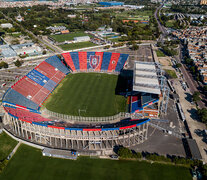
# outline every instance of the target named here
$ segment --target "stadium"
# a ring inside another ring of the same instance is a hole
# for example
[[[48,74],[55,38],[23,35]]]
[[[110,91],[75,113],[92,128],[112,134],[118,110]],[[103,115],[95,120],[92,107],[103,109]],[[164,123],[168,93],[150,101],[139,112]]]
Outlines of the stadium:
[[[4,129],[13,135],[25,141],[46,147],[61,149],[74,149],[80,152],[99,152],[103,154],[117,146],[125,146],[127,147],[142,143],[147,140],[148,134],[148,126],[151,118],[158,118],[160,114],[166,112],[167,100],[166,82],[159,66],[156,62],[146,62],[134,61],[133,68],[128,68],[128,64],[129,54],[106,52],[68,52],[57,56],[53,56],[48,58],[12,85],[3,96],[2,102],[5,113],[3,120]]]

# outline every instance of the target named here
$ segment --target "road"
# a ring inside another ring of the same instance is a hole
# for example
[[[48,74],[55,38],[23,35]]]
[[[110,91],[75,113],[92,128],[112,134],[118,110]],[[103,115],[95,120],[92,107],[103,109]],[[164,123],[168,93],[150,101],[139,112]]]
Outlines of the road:
[[[159,17],[160,15],[160,11],[162,8],[164,4],[161,4],[156,10],[154,14],[154,16],[158,24],[158,27],[162,34],[161,34],[159,38],[161,42],[163,42],[163,38],[168,34],[164,26],[162,26],[157,15],[159,12]]]
[[[199,91],[199,86],[195,80],[193,79],[192,74],[188,71],[186,69],[187,67],[181,63],[182,59],[183,59],[182,55],[182,51],[181,47],[182,47],[180,44],[179,51],[179,55],[177,56],[175,56],[175,58],[177,61],[178,62],[181,64],[181,68],[180,69],[187,84],[188,84],[190,92],[192,93],[190,94],[195,94],[193,93]],[[200,108],[206,108],[205,103],[201,101],[198,101],[197,103]],[[204,95],[201,95],[201,96],[203,100],[206,99]]]

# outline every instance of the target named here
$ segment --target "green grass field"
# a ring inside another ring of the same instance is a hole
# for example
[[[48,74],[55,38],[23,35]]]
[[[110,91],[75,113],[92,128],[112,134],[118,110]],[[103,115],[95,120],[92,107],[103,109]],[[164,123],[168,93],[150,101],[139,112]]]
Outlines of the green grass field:
[[[87,111],[81,111],[80,115],[83,116],[97,117],[106,116],[111,116],[116,114],[120,112],[125,112],[126,106],[126,98],[119,95],[115,95],[115,91],[118,77],[117,75],[113,75],[96,73],[80,73],[76,74],[69,74],[60,84],[46,101],[44,105],[47,109],[59,113],[79,116],[79,109]]]
[[[167,74],[170,78],[177,78],[177,76],[174,70],[172,70],[164,69]]]
[[[54,39],[55,41],[59,42],[63,42],[67,40],[67,41],[71,41],[74,40],[74,37],[89,36],[91,37],[91,35],[89,35],[83,32],[77,32],[75,33],[64,34],[56,35],[51,35],[50,37]]]
[[[88,41],[89,42],[84,42],[74,43],[59,45],[59,47],[60,47],[64,50],[71,50],[83,48],[97,46],[97,45],[93,43]]]
[[[165,57],[165,54],[160,50],[156,50],[157,57]]]
[[[17,142],[5,133],[3,132],[4,133],[0,134],[0,161],[1,161],[7,158],[7,157],[12,151],[15,146],[16,146]]]
[[[188,180],[192,179],[190,172],[188,168],[176,166],[169,165],[165,165],[154,163],[152,164],[145,162],[118,160],[91,159],[88,157],[81,157],[75,161],[71,160],[59,159],[55,158],[43,157],[40,150],[25,145],[21,145],[0,176],[0,180],[82,180],[137,180]]]

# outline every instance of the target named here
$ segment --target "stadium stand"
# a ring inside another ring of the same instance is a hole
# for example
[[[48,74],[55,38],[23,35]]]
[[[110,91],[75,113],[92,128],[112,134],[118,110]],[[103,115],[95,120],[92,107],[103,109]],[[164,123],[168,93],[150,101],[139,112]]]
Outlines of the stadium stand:
[[[110,52],[104,52],[103,54],[103,58],[101,68],[101,70],[106,70],[107,72],[109,64],[111,59],[112,53]]]
[[[120,55],[120,53],[112,53],[111,59],[108,67],[108,71],[114,71],[117,65]]]
[[[91,57],[95,55],[95,52],[87,52],[87,69],[91,69],[90,61]]]
[[[44,75],[51,79],[58,70],[58,69],[44,61],[38,65],[35,69],[36,70],[43,74]]]
[[[26,76],[25,76],[16,83],[12,86],[12,88],[27,98],[30,99],[35,95],[36,95],[38,91],[43,87]]]
[[[115,69],[116,72],[120,72],[124,65],[129,56],[128,54],[120,54],[120,56]]]
[[[99,56],[99,63],[96,69],[94,70],[100,71],[101,69],[102,62],[103,60],[103,56],[104,52],[96,52],[95,55],[98,56]]]
[[[53,66],[65,74],[68,74],[69,73],[69,69],[66,67],[65,66],[57,56],[53,56],[48,58],[44,61]]]
[[[47,82],[49,79],[49,78],[44,75],[36,70],[34,68],[33,70],[29,72],[26,76],[30,78],[32,80],[39,84],[39,85],[44,86]]]
[[[80,52],[78,53],[79,55],[79,60],[80,70],[86,71],[87,69],[87,52]]]
[[[131,113],[133,113],[139,111],[143,109],[142,107],[141,100],[140,96],[132,96],[131,99]]]
[[[111,72],[115,71],[116,72],[120,72],[128,58],[128,54],[124,54],[107,52],[71,52],[69,53],[63,53],[62,55],[65,60],[65,62],[69,67],[72,71],[81,70],[79,71],[84,71],[88,70],[93,69],[96,71],[100,71],[101,70]]]
[[[70,54],[74,64],[76,70],[80,70],[79,59],[79,57],[78,52],[71,52]]]
[[[31,123],[34,122],[50,121],[52,120],[43,117],[39,114],[28,111],[18,108],[11,107],[7,106],[4,106],[4,109],[11,115],[18,118],[18,119],[23,120],[24,120]]]
[[[37,104],[39,104],[39,106],[50,93],[50,91],[43,87],[32,97],[32,99],[31,100]]]
[[[71,57],[70,53],[63,53],[62,55],[66,63],[71,69],[73,71],[75,71],[75,69],[76,71],[75,66]]]
[[[3,98],[2,102],[5,103],[7,103],[15,105],[20,105],[24,107],[30,108],[36,110],[38,110],[39,106],[39,105],[33,102],[25,97],[21,94],[11,88],[9,88],[7,92],[6,92],[4,97]]]
[[[52,91],[55,87],[57,84],[57,83],[50,79],[44,86],[44,87],[50,91]]]

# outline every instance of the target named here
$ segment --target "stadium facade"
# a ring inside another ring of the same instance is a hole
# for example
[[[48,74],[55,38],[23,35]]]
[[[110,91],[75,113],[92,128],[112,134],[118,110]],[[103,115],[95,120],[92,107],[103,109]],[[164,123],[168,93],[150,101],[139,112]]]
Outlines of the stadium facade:
[[[125,66],[129,56],[128,54],[124,54],[107,52],[71,52],[69,53],[63,53],[60,57],[56,56],[51,57],[42,62],[12,86],[7,91],[4,95],[2,102],[5,111],[5,115],[3,119],[4,128],[17,137],[30,142],[52,148],[69,149],[76,149],[82,151],[92,150],[104,152],[107,150],[111,150],[116,146],[130,146],[142,143],[147,139],[149,117],[158,117],[160,110],[160,106],[161,102],[164,98],[163,93],[162,82],[159,78],[160,71],[157,70],[156,63],[150,63],[136,62],[135,65],[133,81],[133,87],[132,91],[127,93],[129,111],[123,115],[114,119],[107,119],[94,122],[90,122],[90,117],[83,118],[79,117],[75,119],[64,119],[65,116],[53,116],[43,113],[40,109],[44,101],[65,77],[67,75],[71,73],[86,72],[94,72],[118,74],[122,71]]]

